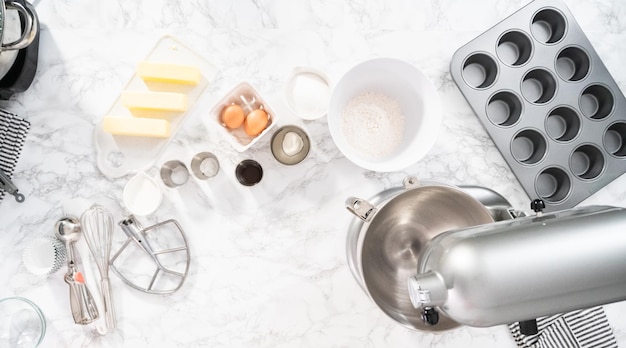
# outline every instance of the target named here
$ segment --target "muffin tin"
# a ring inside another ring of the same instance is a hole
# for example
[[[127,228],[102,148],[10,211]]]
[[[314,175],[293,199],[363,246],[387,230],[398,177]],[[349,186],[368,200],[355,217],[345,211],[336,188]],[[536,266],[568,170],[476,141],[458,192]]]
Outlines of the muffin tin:
[[[531,199],[540,198],[546,202],[546,211],[554,211],[573,207],[625,172],[626,168],[626,99],[571,13],[563,2],[552,0],[536,0],[516,12],[456,51],[452,59],[450,68],[453,79]]]

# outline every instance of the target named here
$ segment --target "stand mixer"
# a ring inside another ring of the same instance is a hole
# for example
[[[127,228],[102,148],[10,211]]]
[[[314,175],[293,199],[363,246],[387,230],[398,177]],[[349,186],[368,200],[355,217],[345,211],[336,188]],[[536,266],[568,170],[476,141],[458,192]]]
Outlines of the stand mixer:
[[[346,208],[357,216],[349,227],[347,245],[348,263],[355,278],[367,295],[391,318],[407,328],[423,331],[446,331],[461,325],[484,327],[519,322],[523,334],[536,333],[535,318],[626,300],[626,208],[592,206],[543,214],[541,201],[534,202],[537,214],[529,216],[511,208],[507,200],[492,190],[480,187],[459,187],[438,183],[421,183],[409,176],[402,187],[388,190],[366,201],[352,196],[346,200]]]

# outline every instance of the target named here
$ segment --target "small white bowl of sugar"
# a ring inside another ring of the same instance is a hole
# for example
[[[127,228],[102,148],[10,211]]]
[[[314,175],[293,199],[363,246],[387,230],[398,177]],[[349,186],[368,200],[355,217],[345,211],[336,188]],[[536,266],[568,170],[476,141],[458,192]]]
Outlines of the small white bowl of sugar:
[[[331,137],[343,155],[358,166],[374,171],[387,172],[402,170],[414,164],[424,157],[435,143],[441,123],[441,103],[435,87],[425,74],[412,64],[401,60],[390,58],[374,58],[356,65],[343,75],[333,90],[329,104],[328,121]]]

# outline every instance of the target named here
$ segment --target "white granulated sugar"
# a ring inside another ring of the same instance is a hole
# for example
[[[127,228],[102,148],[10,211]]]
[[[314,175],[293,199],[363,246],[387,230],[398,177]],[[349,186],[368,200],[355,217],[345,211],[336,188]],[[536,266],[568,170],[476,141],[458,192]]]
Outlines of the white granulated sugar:
[[[381,93],[365,92],[349,101],[342,114],[342,131],[347,143],[364,156],[375,158],[381,158],[393,152],[403,140],[405,124],[405,117],[397,100]]]

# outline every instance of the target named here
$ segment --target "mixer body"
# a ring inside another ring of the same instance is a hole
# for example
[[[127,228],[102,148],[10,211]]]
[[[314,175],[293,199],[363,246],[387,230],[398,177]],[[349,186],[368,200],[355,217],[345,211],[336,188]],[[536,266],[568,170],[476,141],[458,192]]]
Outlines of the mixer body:
[[[446,316],[459,323],[471,326],[484,327],[534,319],[538,317],[625,300],[626,296],[626,209],[606,206],[590,206],[537,216],[531,216],[441,233],[428,242],[419,259],[417,274],[409,279],[409,290],[411,301],[416,308],[426,309],[435,307]]]

